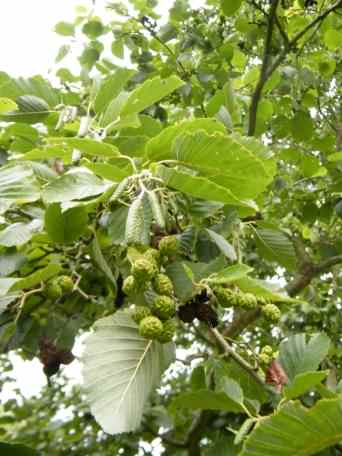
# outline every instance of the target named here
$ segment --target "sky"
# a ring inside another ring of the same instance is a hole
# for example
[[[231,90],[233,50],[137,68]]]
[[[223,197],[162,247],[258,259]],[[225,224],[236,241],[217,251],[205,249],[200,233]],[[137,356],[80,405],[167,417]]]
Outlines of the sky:
[[[1,19],[0,34],[1,49],[0,54],[0,71],[5,71],[14,76],[31,76],[35,74],[47,74],[53,63],[58,49],[61,43],[61,38],[53,32],[54,25],[61,20],[73,20],[75,7],[80,4],[91,6],[91,0],[0,0],[0,15]],[[104,0],[99,0],[99,4],[104,4]]]

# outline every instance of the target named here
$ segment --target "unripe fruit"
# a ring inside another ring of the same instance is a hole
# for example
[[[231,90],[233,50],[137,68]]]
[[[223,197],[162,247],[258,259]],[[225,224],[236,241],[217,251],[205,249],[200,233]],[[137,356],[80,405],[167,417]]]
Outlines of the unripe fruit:
[[[133,275],[131,275],[127,277],[126,278],[123,282],[122,289],[125,294],[129,296],[133,294],[137,291],[137,284],[135,279]]]
[[[176,311],[176,305],[174,300],[168,296],[162,295],[156,297],[153,302],[152,310],[153,314],[157,315],[160,318],[164,320],[171,318],[175,315]]]
[[[132,273],[134,277],[139,284],[142,283],[149,282],[154,276],[157,272],[155,263],[152,262],[144,258],[138,258],[134,263],[132,267]]]
[[[270,364],[270,363],[272,359],[273,358],[265,353],[260,353],[258,359],[259,357],[259,362],[262,364],[266,364],[266,365]]]
[[[163,331],[163,324],[160,319],[154,316],[149,316],[144,318],[140,321],[139,328],[139,334],[143,337],[147,339],[156,339],[162,335]]]
[[[163,274],[158,274],[154,277],[153,281],[153,285],[155,290],[158,294],[163,295],[172,296],[173,294],[173,286],[172,282],[167,275]]]
[[[266,345],[262,348],[261,353],[267,354],[265,355],[271,356],[273,354],[273,350],[271,346],[267,345]]]
[[[216,287],[214,290],[214,294],[219,304],[223,307],[230,307],[236,304],[236,300],[235,298],[236,294],[233,290],[222,287]]]
[[[73,289],[74,285],[73,281],[70,276],[63,275],[58,278],[58,283],[64,292],[71,292]]]
[[[141,320],[152,315],[151,312],[151,310],[146,306],[136,306],[131,315],[132,318],[135,323],[139,324]]]
[[[144,253],[144,258],[145,258],[150,261],[155,263],[158,264],[160,260],[160,253],[158,250],[151,248]]]
[[[281,312],[279,308],[275,305],[271,303],[269,303],[262,307],[261,311],[266,320],[267,320],[274,323],[278,322],[281,316]]]
[[[245,293],[240,296],[240,300],[239,301],[240,307],[247,309],[252,309],[256,308],[258,303],[256,298],[253,294],[249,293]]]
[[[165,236],[160,240],[159,245],[159,250],[161,255],[166,256],[173,256],[177,254],[180,247],[180,243],[176,236]]]
[[[53,299],[57,299],[61,297],[63,293],[61,286],[55,281],[53,281],[48,283],[44,290],[44,294],[49,298]]]
[[[176,322],[172,319],[170,319],[163,322],[163,331],[162,333],[157,339],[159,342],[164,344],[172,341],[172,339],[176,332]]]

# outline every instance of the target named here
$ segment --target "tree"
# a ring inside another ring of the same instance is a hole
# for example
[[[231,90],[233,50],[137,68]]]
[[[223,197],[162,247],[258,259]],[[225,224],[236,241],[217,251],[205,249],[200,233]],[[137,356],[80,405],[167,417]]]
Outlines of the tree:
[[[6,403],[1,427],[4,450],[36,454],[137,454],[142,442],[156,442],[167,456],[226,454],[246,456],[340,454],[342,438],[340,332],[342,241],[342,158],[341,79],[342,1],[309,0],[208,0],[204,7],[192,9],[186,0],[176,0],[165,23],[156,12],[156,2],[132,0],[129,5],[111,2],[105,19],[80,6],[74,23],[60,22],[55,29],[65,40],[58,53],[57,88],[40,76],[16,79],[0,72],[1,165],[0,172],[1,245],[0,270],[0,345],[3,353],[16,349],[25,359],[39,356],[50,384],[38,399]],[[78,334],[90,331],[82,358],[85,389],[69,388],[59,369],[73,360],[71,350]],[[79,75],[62,66],[67,55],[81,46]],[[72,416],[57,424],[56,413],[70,406]],[[11,369],[5,356],[4,367]]]

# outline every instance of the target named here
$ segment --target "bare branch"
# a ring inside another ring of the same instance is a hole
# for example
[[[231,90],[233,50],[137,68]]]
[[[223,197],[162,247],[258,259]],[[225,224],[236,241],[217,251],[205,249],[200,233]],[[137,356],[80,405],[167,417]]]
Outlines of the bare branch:
[[[276,22],[276,11],[279,1],[273,0],[269,17],[264,49],[264,55],[259,79],[252,97],[249,113],[249,118],[248,135],[253,136],[255,132],[258,105],[265,85],[269,78],[285,59],[288,53],[294,48],[295,48],[299,40],[309,31],[317,25],[321,24],[326,17],[331,13],[335,11],[342,6],[342,0],[337,0],[332,6],[321,13],[305,27],[292,38],[284,47],[278,56],[271,65],[269,65],[270,57],[269,53],[274,25]]]

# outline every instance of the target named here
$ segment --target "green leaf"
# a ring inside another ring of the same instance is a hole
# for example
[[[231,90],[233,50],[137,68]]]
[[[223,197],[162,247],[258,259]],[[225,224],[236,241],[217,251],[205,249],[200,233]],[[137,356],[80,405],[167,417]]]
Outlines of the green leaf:
[[[20,280],[19,278],[0,278],[0,297],[4,297],[9,291],[14,284]]]
[[[183,301],[187,300],[193,295],[194,289],[194,284],[187,270],[186,264],[182,262],[174,262],[169,264],[166,268],[166,272],[172,281],[176,297]]]
[[[61,202],[66,202],[74,200],[78,200],[103,193],[109,186],[108,184],[88,172],[71,172],[63,175],[53,181],[46,186],[43,191],[42,196],[46,203]]]
[[[217,246],[223,255],[225,255],[229,260],[233,262],[237,259],[236,253],[234,247],[222,236],[214,231],[213,231],[209,229],[204,230],[207,232],[210,238]]]
[[[124,116],[139,113],[156,102],[160,100],[185,84],[178,76],[173,75],[165,79],[161,79],[159,76],[145,81],[142,85],[138,87],[130,94],[120,115]]]
[[[103,255],[96,233],[94,233],[94,238],[91,245],[91,249],[93,258],[95,262],[102,271],[106,276],[114,287],[115,291],[117,288],[117,284],[114,276],[112,271]]]
[[[39,456],[39,453],[35,450],[26,446],[19,444],[12,444],[4,442],[0,442],[0,453],[1,453],[5,456]]]
[[[1,282],[0,284],[0,315],[7,310],[8,305],[19,298],[20,297],[20,293],[10,293],[5,295],[7,296],[1,296]]]
[[[73,36],[74,34],[74,26],[72,23],[61,21],[55,25],[55,32],[60,35],[65,36]]]
[[[228,412],[239,413],[244,412],[244,408],[238,403],[234,400],[229,397],[226,393],[222,392],[214,392],[210,390],[205,389],[196,391],[185,393],[179,395],[173,400],[172,404],[172,408],[182,408],[195,410],[199,409],[208,410],[220,410]]]
[[[99,157],[114,158],[120,155],[118,148],[110,144],[86,138],[50,138],[50,143],[58,147],[68,147],[74,148],[78,150],[83,154],[87,156],[95,157]]]
[[[123,244],[125,240],[125,229],[128,212],[128,208],[124,207],[120,207],[110,214],[106,227],[108,231],[108,234],[113,244],[117,245]]]
[[[94,106],[96,113],[104,112],[112,100],[117,97],[124,88],[126,84],[133,76],[136,72],[133,70],[122,68],[118,68],[115,73],[108,77],[106,80],[102,82],[99,90],[95,99]]]
[[[189,133],[203,130],[209,134],[218,133],[225,133],[226,129],[221,123],[214,119],[204,118],[197,119],[184,121],[180,123],[169,127],[165,129],[158,135],[151,139],[146,146],[146,154],[149,159],[155,161],[159,161],[167,159],[170,157],[172,146],[175,138],[185,132]]]
[[[242,264],[238,264],[228,267],[217,273],[212,274],[208,277],[207,281],[214,284],[226,284],[235,282],[240,279],[246,277],[253,269],[246,265]]]
[[[336,152],[331,154],[327,157],[328,161],[333,162],[342,161],[342,152]]]
[[[130,166],[126,168],[116,166],[111,164],[105,163],[94,163],[90,162],[88,163],[84,163],[84,167],[85,166],[98,176],[102,177],[113,182],[119,182],[132,174],[132,170]]]
[[[309,371],[296,375],[291,384],[291,385],[285,387],[283,391],[284,396],[288,399],[293,399],[302,395],[310,390],[318,384],[322,382],[327,375],[329,371],[323,371],[315,372]]]
[[[129,209],[126,224],[125,239],[127,244],[141,244],[150,245],[150,233],[152,221],[152,210],[147,192],[143,191],[132,203]]]
[[[295,299],[288,297],[285,293],[283,294],[275,290],[275,286],[265,281],[256,279],[249,277],[244,277],[235,281],[236,285],[244,292],[253,293],[258,297],[262,297],[270,300],[274,302],[286,303],[298,303],[299,301]]]
[[[255,139],[242,137],[236,134],[228,136],[217,133],[210,135],[202,130],[194,133],[184,133],[176,138],[169,156],[164,156],[164,159],[176,160],[182,164],[198,170],[205,177],[229,190],[241,200],[256,198],[272,180],[275,172],[275,166],[266,147]]]
[[[296,253],[292,242],[283,232],[277,229],[269,228],[265,227],[254,230],[257,248],[262,256],[267,260],[276,262],[281,265],[290,270],[295,269],[297,261]]]
[[[103,24],[99,20],[93,19],[84,24],[82,28],[82,32],[91,39],[95,39],[102,35],[104,32],[104,28]]]
[[[297,455],[308,456],[317,454],[324,449],[334,445],[342,440],[342,401],[339,397],[338,399],[324,399],[317,402],[314,407],[308,409],[304,407],[298,402],[292,402],[287,404],[270,416],[260,420],[246,440],[240,456],[274,456],[279,453],[283,456],[290,456]]]
[[[308,140],[312,137],[314,130],[313,122],[310,115],[306,112],[300,111],[295,114],[295,115],[291,123],[291,129],[294,139],[300,141],[304,141]]]
[[[20,269],[22,265],[26,262],[26,258],[22,253],[18,252],[14,252],[12,253],[2,254],[0,257],[0,277],[4,276],[8,276],[12,274],[14,272]],[[1,238],[1,233],[0,236]]]
[[[221,2],[221,8],[225,16],[232,16],[238,11],[241,6],[242,2],[242,0],[220,0]]]
[[[179,171],[175,169],[160,165],[157,169],[157,173],[164,181],[167,186],[205,200],[220,202],[236,206],[246,207],[256,209],[255,205],[250,201],[239,200],[230,190],[212,181],[205,177],[193,175],[187,172]]]
[[[0,98],[0,114],[10,112],[8,111],[13,111],[17,109],[17,104],[12,100],[8,98]]]
[[[21,246],[27,243],[33,236],[35,232],[41,228],[41,222],[35,220],[29,223],[21,222],[14,223],[9,226],[0,232],[0,245],[7,247]]]
[[[310,339],[307,343],[305,334],[298,334],[291,336],[280,344],[279,351],[279,361],[286,372],[290,380],[293,381],[297,374],[316,370],[327,355],[329,350],[331,341],[328,336],[323,333],[318,333],[310,338]]]
[[[5,166],[0,169],[0,201],[6,201],[17,204],[23,204],[36,201],[40,198],[40,189],[32,168],[26,165],[19,165],[15,166]]]
[[[66,244],[78,241],[82,235],[83,235],[87,228],[88,217],[86,209],[83,207],[78,207],[72,208],[64,212],[62,212],[60,204],[54,203],[49,205],[45,213],[45,229],[49,237],[52,241],[57,243]]]
[[[342,32],[334,29],[329,29],[325,32],[324,37],[324,41],[328,49],[333,51],[339,49],[342,41]]]
[[[45,282],[51,278],[59,274],[62,268],[59,264],[50,264],[44,268],[42,268],[29,275],[18,280],[16,280],[15,284],[11,288],[11,290],[14,291],[25,289],[29,289],[34,287],[42,282]]]
[[[113,315],[97,321],[94,326],[94,332],[85,340],[85,348],[82,360],[84,365],[83,369],[84,385],[90,403],[91,411],[105,432],[112,434],[133,431],[139,427],[147,400],[150,394],[159,383],[163,372],[174,359],[174,347],[172,343],[163,345],[156,342],[142,338],[138,333],[138,328],[128,314],[123,311],[118,311]]]

